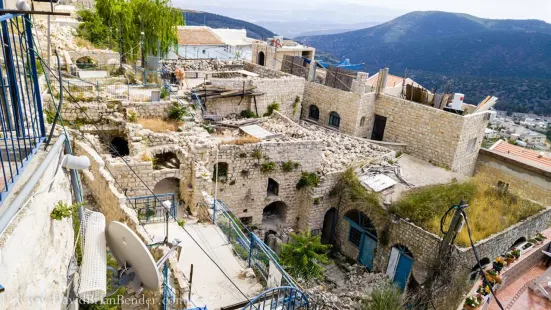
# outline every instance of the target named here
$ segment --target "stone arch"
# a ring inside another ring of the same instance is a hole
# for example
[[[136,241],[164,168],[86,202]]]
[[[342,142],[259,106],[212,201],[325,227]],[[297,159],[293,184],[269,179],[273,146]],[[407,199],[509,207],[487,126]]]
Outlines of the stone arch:
[[[287,217],[289,209],[287,205],[282,201],[276,201],[267,205],[263,210],[262,218],[262,222],[263,226],[270,228],[277,228],[278,226],[285,225],[287,220]]]
[[[96,60],[91,57],[87,55],[77,58],[75,62],[76,66],[80,69],[94,69],[96,68],[98,64],[97,60]]]
[[[332,127],[339,128],[340,126],[340,116],[337,112],[333,111],[331,113],[330,111],[328,125]]]
[[[475,281],[477,278],[479,274],[479,266],[477,262],[471,269],[471,272],[469,278],[471,281]],[[480,260],[480,264],[483,269],[488,265],[492,262],[491,261],[488,257],[485,257]]]
[[[155,170],[170,169],[179,169],[181,164],[179,159],[177,155],[173,152],[167,151],[169,152],[164,152],[155,154],[153,160],[153,169]]]
[[[262,51],[261,50],[258,54],[257,60],[257,64],[263,66],[265,66],[265,53]]]
[[[527,241],[527,238],[525,237],[521,237],[517,239],[511,246],[511,248],[512,248],[522,243]]]
[[[319,110],[317,106],[315,105],[310,105],[309,107],[309,111],[308,118],[315,120],[319,120]]]
[[[168,177],[160,180],[155,184],[153,190],[154,194],[162,194],[173,193],[177,196],[179,196],[180,186],[180,179],[175,177]]]
[[[374,224],[370,218],[364,213],[363,212],[356,209],[351,209],[345,213],[344,217],[353,222],[370,233],[375,237],[377,237],[377,233],[376,228]]]

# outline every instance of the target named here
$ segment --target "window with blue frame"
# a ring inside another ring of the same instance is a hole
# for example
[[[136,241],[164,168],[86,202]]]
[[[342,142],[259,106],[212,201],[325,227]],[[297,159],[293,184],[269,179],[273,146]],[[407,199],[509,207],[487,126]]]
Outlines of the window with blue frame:
[[[352,226],[350,226],[348,240],[357,247],[359,247],[361,242],[361,238],[362,234],[361,231],[357,229]]]

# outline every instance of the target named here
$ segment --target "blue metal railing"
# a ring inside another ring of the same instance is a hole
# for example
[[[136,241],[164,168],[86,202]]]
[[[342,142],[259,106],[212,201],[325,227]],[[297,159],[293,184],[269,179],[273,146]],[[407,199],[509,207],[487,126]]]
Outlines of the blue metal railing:
[[[272,309],[283,310],[297,310],[302,309],[306,310],[310,309],[308,296],[306,295],[300,290],[295,287],[278,287],[263,292],[252,300],[246,306],[241,309],[244,310],[268,310]]]
[[[167,219],[166,208],[162,205],[160,201],[170,201],[172,206],[169,211],[168,218],[169,221],[173,220],[176,216],[176,202],[174,193],[170,193],[166,194],[159,194],[148,196],[144,196],[129,198],[127,200],[131,207],[136,210],[140,224],[156,223],[165,222]]]
[[[4,201],[7,195],[44,139],[46,134],[42,109],[42,102],[36,64],[36,51],[33,44],[32,24],[28,15],[18,14],[5,14],[0,16],[0,26],[1,30],[0,41],[2,57],[0,68],[0,160],[2,164],[2,171],[0,183],[0,204]]]
[[[268,286],[273,287],[273,279],[277,282],[277,287],[282,285],[299,288],[295,281],[284,269],[280,264],[276,253],[251,231],[231,212],[222,200],[216,200],[216,203],[209,207],[213,208],[213,221],[222,231],[232,245],[237,256],[247,262],[249,268],[253,268],[264,280]],[[281,278],[270,274],[270,264],[281,274]]]

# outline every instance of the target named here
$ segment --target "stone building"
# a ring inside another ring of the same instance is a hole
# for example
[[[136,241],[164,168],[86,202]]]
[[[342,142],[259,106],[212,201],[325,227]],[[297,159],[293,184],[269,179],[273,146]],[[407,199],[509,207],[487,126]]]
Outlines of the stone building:
[[[302,57],[313,60],[315,56],[315,48],[305,46],[291,40],[286,40],[279,36],[267,40],[266,42],[262,41],[255,41],[252,46],[252,62],[259,65],[264,66],[270,69],[281,70],[285,55]]]

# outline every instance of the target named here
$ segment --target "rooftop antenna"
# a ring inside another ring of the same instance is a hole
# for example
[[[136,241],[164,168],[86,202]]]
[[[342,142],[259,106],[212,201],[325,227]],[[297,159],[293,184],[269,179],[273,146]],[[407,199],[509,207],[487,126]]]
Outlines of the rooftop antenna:
[[[117,291],[120,287],[129,285],[136,293],[140,293],[144,288],[154,290],[159,289],[160,275],[159,270],[164,264],[170,255],[180,247],[180,240],[175,240],[172,247],[160,260],[156,262],[144,243],[130,228],[124,224],[114,220],[107,225],[106,234],[106,238],[107,244],[119,266],[118,270],[108,265],[107,269],[113,272],[109,280],[108,287],[109,291],[107,295],[111,295]]]

